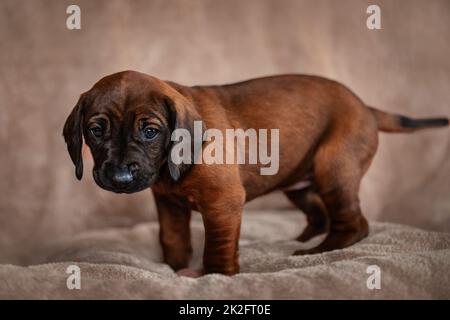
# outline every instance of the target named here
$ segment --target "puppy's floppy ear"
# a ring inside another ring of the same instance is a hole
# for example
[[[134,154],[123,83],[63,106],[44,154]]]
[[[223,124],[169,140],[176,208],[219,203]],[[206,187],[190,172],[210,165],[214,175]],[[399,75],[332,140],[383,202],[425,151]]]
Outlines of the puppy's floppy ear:
[[[194,162],[194,121],[201,121],[201,116],[196,110],[193,104],[185,98],[180,98],[175,101],[168,97],[164,97],[164,102],[169,115],[169,122],[172,130],[181,129],[185,129],[190,133],[191,141],[191,158],[189,163],[184,163],[178,164],[174,163],[171,156],[172,150],[176,144],[180,143],[182,142],[170,142],[168,156],[168,166],[171,177],[176,181],[178,181],[184,172],[188,170]],[[202,129],[205,130],[203,123]]]
[[[83,96],[80,96],[79,100],[68,117],[65,123],[63,131],[63,135],[67,146],[68,151],[73,162],[75,166],[75,173],[78,180],[81,180],[83,173],[83,166],[82,151],[83,139],[82,134],[83,130],[82,126],[84,109],[83,104]]]

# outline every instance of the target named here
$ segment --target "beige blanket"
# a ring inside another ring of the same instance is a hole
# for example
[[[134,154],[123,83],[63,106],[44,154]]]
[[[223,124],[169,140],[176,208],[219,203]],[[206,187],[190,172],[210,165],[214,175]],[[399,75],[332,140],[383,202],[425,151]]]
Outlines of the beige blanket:
[[[141,224],[129,229],[109,229],[88,232],[54,245],[39,253],[43,263],[26,267],[7,265],[0,265],[0,298],[77,298],[164,299],[168,298],[183,299],[315,299],[366,298],[371,299],[390,298],[450,298],[450,234],[424,231],[419,229],[387,223],[372,223],[370,237],[349,248],[322,254],[306,256],[290,256],[297,249],[311,246],[322,239],[316,238],[305,244],[289,240],[295,237],[304,225],[303,216],[297,212],[278,213],[264,212],[253,213],[247,212],[244,216],[240,246],[241,274],[231,277],[214,274],[195,279],[179,277],[166,265],[161,262],[161,252],[158,242],[158,223]],[[203,230],[200,218],[195,216],[192,224],[194,248],[193,267],[200,266],[203,243]],[[78,265],[81,271],[81,290],[69,290],[65,284],[69,275],[66,271],[69,265]],[[372,275],[366,272],[369,265],[376,265],[380,268],[381,289],[368,289],[367,280]]]

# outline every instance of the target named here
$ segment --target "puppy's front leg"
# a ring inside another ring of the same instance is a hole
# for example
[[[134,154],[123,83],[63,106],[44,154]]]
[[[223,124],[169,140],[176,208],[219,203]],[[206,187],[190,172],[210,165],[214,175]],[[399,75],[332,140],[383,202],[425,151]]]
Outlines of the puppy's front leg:
[[[189,208],[172,202],[169,197],[154,194],[157,208],[160,227],[160,240],[162,247],[165,262],[176,271],[187,267],[192,256],[192,250],[190,228],[190,222],[191,212]]]
[[[205,244],[203,260],[204,273],[219,273],[228,275],[232,275],[239,272],[239,266],[238,245],[240,233],[241,218],[243,206],[243,202],[235,199],[227,202],[216,203],[209,206],[202,211],[202,215],[205,229]]]

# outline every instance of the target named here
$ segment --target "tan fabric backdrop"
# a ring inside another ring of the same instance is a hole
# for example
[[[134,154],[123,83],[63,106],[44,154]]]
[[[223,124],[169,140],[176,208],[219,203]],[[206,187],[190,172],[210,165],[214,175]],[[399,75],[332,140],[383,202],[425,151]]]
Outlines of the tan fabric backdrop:
[[[259,76],[283,73],[311,73],[332,78],[347,84],[367,103],[384,109],[417,116],[450,115],[450,2],[416,0],[376,1],[382,9],[382,30],[372,31],[366,28],[366,8],[372,1],[351,0],[343,1],[258,0],[128,1],[75,1],[82,9],[82,30],[66,30],[66,7],[74,1],[43,0],[27,1],[1,1],[0,6],[0,198],[0,262],[33,263],[33,253],[41,245],[83,230],[111,226],[129,226],[155,217],[150,190],[133,195],[114,195],[96,187],[90,175],[91,162],[87,161],[84,181],[77,183],[61,134],[64,121],[80,94],[102,76],[125,69],[132,69],[186,84],[206,84],[231,82]],[[450,148],[449,129],[406,135],[382,135],[378,154],[363,183],[361,198],[366,215],[371,219],[400,222],[432,229],[450,231]],[[255,209],[262,205],[283,208],[289,204],[278,194],[249,205]]]

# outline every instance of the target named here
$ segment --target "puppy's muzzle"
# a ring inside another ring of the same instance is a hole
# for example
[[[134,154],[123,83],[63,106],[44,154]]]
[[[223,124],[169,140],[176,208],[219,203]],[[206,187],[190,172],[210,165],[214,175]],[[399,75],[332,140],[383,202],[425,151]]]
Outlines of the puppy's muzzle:
[[[130,164],[117,166],[111,166],[108,171],[110,180],[113,186],[120,188],[128,186],[136,180],[139,169],[139,167],[135,162]]]

